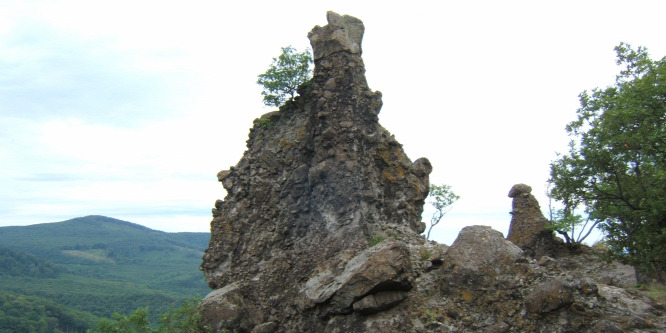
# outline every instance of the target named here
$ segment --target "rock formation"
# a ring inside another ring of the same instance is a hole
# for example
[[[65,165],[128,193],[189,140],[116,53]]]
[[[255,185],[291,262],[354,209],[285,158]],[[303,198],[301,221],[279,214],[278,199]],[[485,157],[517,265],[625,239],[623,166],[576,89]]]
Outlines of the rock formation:
[[[201,266],[213,291],[205,298],[201,311],[205,324],[219,332],[498,332],[626,330],[665,326],[657,318],[664,313],[647,299],[636,299],[619,288],[601,284],[584,274],[567,273],[575,264],[561,265],[558,259],[539,261],[525,256],[524,251],[487,226],[465,227],[451,247],[426,241],[420,234],[426,227],[420,220],[432,167],[425,157],[412,162],[392,135],[378,123],[382,94],[369,90],[360,51],[364,28],[361,20],[328,12],[328,25],[314,28],[309,35],[315,59],[314,80],[300,88],[298,98],[256,120],[247,142],[247,150],[236,165],[220,172],[217,177],[227,191],[225,199],[216,201],[211,224],[212,237]],[[603,293],[614,296],[614,304]]]
[[[537,258],[546,255],[555,257],[558,253],[566,251],[562,241],[555,237],[554,232],[546,228],[548,221],[543,215],[539,203],[531,193],[532,188],[524,184],[516,184],[510,190],[508,196],[513,199],[512,204],[512,217],[508,234],[507,239],[517,245],[525,251],[527,255]]]

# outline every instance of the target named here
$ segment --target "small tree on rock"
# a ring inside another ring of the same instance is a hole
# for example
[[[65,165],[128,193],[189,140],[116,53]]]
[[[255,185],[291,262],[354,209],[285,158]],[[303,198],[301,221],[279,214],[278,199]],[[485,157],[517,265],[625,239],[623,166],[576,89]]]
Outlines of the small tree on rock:
[[[257,83],[263,86],[264,90],[262,91],[263,101],[265,105],[279,107],[289,100],[293,100],[296,95],[298,87],[309,80],[312,73],[310,65],[313,61],[310,51],[299,52],[291,46],[282,47],[282,54],[276,58],[273,58],[272,64],[265,73],[259,75]]]
[[[549,198],[549,220],[546,227],[551,230],[555,231],[563,237],[568,247],[572,249],[579,248],[580,244],[591,234],[602,221],[597,219],[593,219],[587,211],[584,216],[576,213],[576,209],[578,209],[581,202],[570,196],[561,198],[563,208],[554,210],[552,204],[553,199],[550,193],[550,184],[546,193]]]
[[[430,225],[425,239],[429,239],[430,234],[433,227],[439,223],[445,214],[449,212],[452,204],[460,198],[460,197],[451,190],[451,186],[443,184],[444,185],[431,185],[430,188],[429,196],[431,199],[430,203],[436,209],[431,218]]]

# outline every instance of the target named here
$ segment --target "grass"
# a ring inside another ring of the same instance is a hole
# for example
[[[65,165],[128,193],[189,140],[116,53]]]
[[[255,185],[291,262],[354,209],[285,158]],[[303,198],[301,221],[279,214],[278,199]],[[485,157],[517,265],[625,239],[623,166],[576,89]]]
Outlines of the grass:
[[[379,244],[385,240],[384,237],[379,236],[375,236],[375,237],[368,238],[367,240],[371,248],[372,247],[376,245]]]
[[[421,260],[425,261],[426,260],[430,259],[432,256],[432,252],[424,248],[419,251],[419,252]]]
[[[655,300],[659,303],[665,306],[666,306],[666,287],[662,286],[659,286],[653,285],[651,286],[642,286],[640,289],[645,291],[649,297],[653,298]]]

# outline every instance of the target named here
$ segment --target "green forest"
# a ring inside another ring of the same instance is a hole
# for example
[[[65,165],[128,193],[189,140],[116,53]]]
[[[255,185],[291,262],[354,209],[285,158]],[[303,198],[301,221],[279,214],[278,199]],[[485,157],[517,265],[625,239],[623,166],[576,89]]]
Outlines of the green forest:
[[[0,322],[0,332],[83,332],[96,328],[102,318],[113,318],[114,314],[123,315],[134,313],[138,309],[146,309],[147,319],[152,325],[158,323],[160,315],[180,306],[187,300],[204,296],[210,291],[198,267],[210,237],[209,233],[167,233],[153,230],[139,225],[102,216],[89,216],[61,222],[18,227],[0,227]]]

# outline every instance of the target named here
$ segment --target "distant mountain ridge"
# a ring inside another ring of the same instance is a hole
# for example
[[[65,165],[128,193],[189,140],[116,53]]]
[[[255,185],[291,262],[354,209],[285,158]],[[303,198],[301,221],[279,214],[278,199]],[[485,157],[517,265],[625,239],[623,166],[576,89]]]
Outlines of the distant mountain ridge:
[[[160,248],[170,245],[200,252],[208,245],[209,233],[169,233],[155,230],[133,223],[104,216],[92,215],[60,222],[46,223],[24,226],[0,227],[0,242],[3,246],[24,251],[50,260],[60,261],[63,251],[73,250],[112,249],[109,254],[124,257],[120,254],[136,247],[140,250]]]
[[[170,233],[151,229],[134,223],[104,216],[94,215],[57,222],[22,226],[0,227],[0,270],[6,273],[0,275],[0,292],[38,297],[101,317],[110,317],[113,312],[128,313],[140,307],[149,307],[151,315],[162,313],[169,307],[178,305],[187,298],[207,295],[209,289],[199,268],[204,249],[208,246],[210,234],[193,232]]]

